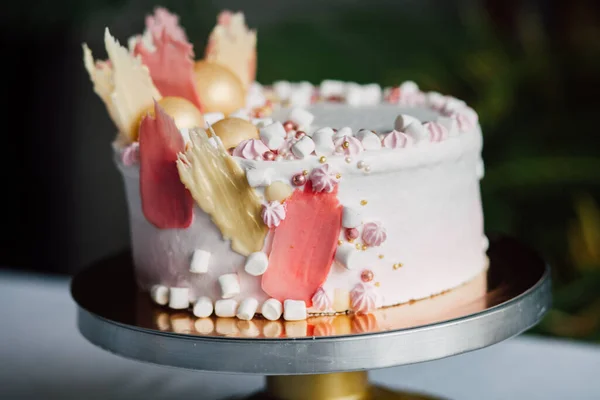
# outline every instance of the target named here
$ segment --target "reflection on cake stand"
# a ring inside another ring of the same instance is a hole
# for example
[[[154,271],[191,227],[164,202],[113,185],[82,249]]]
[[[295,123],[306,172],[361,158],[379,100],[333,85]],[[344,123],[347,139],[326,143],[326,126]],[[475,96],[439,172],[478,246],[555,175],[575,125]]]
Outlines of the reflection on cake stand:
[[[195,318],[191,313],[171,310],[152,304],[147,294],[137,291],[129,254],[125,253],[99,262],[75,277],[72,283],[72,294],[78,305],[78,326],[84,337],[97,346],[122,356],[152,363],[206,371],[261,374],[267,376],[266,391],[250,398],[291,400],[308,399],[429,399],[425,395],[400,393],[369,385],[367,370],[432,360],[486,347],[516,335],[536,324],[548,309],[551,301],[549,269],[539,256],[513,239],[491,235],[488,253],[490,264],[488,271],[461,287],[438,296],[404,305],[381,309],[371,314],[312,317],[305,321],[269,321],[259,318],[247,322],[231,318]],[[104,290],[111,288],[112,298],[107,302]]]

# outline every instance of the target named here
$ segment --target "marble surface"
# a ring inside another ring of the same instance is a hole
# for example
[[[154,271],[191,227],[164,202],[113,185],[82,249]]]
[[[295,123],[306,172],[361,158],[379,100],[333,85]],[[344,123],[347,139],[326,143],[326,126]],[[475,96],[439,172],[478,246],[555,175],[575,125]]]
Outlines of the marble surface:
[[[69,280],[65,278],[15,273],[0,269],[0,399],[157,399],[191,398],[220,399],[242,397],[262,388],[264,378],[257,376],[217,374],[175,369],[128,360],[103,351],[88,343],[77,331],[75,306],[68,291]],[[600,398],[600,380],[596,378],[600,367],[600,346],[528,336],[522,336],[482,350],[445,359],[414,365],[371,371],[371,381],[390,387],[429,393],[451,399],[596,399]],[[107,287],[107,302],[111,298]]]

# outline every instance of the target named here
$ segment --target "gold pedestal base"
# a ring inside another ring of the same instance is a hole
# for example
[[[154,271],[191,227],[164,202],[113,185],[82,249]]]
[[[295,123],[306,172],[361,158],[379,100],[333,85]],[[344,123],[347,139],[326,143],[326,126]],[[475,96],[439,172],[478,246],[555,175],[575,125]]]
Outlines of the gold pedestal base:
[[[367,371],[354,372],[308,375],[268,376],[266,391],[254,395],[248,400],[439,400],[441,399],[419,394],[398,392],[388,389],[370,385],[368,379]]]

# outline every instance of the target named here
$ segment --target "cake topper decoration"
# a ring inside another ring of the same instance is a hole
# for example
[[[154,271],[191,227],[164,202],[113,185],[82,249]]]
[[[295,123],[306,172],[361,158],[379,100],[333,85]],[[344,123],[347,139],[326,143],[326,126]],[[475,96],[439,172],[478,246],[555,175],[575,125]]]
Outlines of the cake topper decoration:
[[[224,11],[219,14],[217,24],[210,35],[206,50],[205,59],[208,61],[215,62],[228,68],[238,76],[245,89],[255,80],[256,74],[256,32],[253,30],[249,30],[245,23],[243,12],[233,13],[229,11]]]
[[[295,190],[291,197],[286,200],[286,217],[275,230],[273,235],[272,248],[269,258],[269,268],[262,277],[262,288],[268,295],[281,301],[290,298],[304,301],[307,307],[312,306],[312,296],[323,283],[329,274],[333,260],[341,227],[342,208],[337,198],[337,190],[327,193],[313,192],[311,184],[307,182],[304,190]]]
[[[185,145],[182,137],[172,118],[155,102],[155,118],[148,116],[144,117],[140,126],[140,187],[142,210],[146,219],[159,229],[186,228],[191,224],[193,216],[193,200],[189,192],[180,181],[176,165],[177,154],[183,150]]]
[[[148,67],[154,84],[162,96],[175,96],[184,98],[190,101],[200,110],[202,110],[201,100],[195,84],[193,53],[193,46],[186,41],[179,40],[172,36],[165,27],[159,34],[153,34],[153,43],[155,48],[153,51],[146,49],[143,42],[139,41],[135,47],[133,55],[140,56],[144,65]]]
[[[190,131],[191,146],[184,154],[180,153],[177,160],[177,167],[181,180],[190,191],[195,201],[212,219],[225,239],[230,239],[232,250],[245,256],[262,249],[267,230],[261,216],[261,203],[254,189],[249,185],[244,172],[236,162],[226,151],[219,141],[216,146],[210,143],[207,133],[201,129],[194,129]]]
[[[128,143],[137,140],[139,116],[142,112],[152,106],[154,100],[159,100],[161,95],[153,83],[148,70],[139,59],[134,57],[111,36],[107,27],[104,40],[110,62],[100,62],[95,64],[91,52],[84,43],[84,63],[94,85],[94,90],[105,103],[111,117],[122,135],[124,135]]]

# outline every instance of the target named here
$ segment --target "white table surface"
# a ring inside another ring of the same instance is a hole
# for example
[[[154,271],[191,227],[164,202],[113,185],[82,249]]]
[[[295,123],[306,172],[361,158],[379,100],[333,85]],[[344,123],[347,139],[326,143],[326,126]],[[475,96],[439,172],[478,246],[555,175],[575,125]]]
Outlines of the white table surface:
[[[87,342],[76,329],[76,307],[69,294],[69,279],[17,273],[0,270],[0,399],[219,399],[244,396],[262,388],[263,380],[261,376],[216,374],[170,368],[128,360],[101,350]],[[600,399],[600,346],[534,337],[522,336],[482,350],[445,359],[414,365],[371,371],[371,381],[391,387],[429,393],[451,399],[545,399]]]

